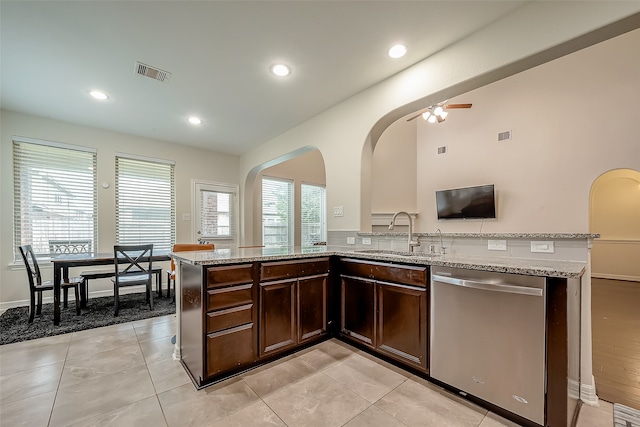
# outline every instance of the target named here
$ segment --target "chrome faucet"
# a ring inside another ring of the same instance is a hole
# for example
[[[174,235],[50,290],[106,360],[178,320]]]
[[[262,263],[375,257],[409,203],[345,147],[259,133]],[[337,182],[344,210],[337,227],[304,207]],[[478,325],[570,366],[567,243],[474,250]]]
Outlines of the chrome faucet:
[[[436,232],[437,233],[439,234],[440,240],[440,254],[443,255],[445,254],[445,249],[447,249],[443,246],[442,233],[440,229],[437,229]]]
[[[409,221],[409,225],[408,248],[408,252],[413,252],[413,248],[420,245],[419,240],[413,240],[413,219],[410,214],[404,211],[400,211],[395,213],[391,221],[389,226],[389,230],[394,230],[395,221],[398,215],[404,214],[408,217]]]

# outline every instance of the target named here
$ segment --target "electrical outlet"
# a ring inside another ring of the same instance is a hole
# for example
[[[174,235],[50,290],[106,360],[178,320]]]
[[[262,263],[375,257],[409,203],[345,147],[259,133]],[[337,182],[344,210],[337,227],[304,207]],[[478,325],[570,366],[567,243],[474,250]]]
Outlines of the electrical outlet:
[[[334,217],[343,217],[344,215],[343,206],[338,206],[334,207]]]
[[[552,241],[531,241],[531,252],[534,253],[554,253],[554,242]]]
[[[505,251],[507,250],[507,245],[506,240],[488,240],[488,250]]]
[[[355,245],[355,237],[347,237],[347,244],[351,245]]]
[[[365,237],[363,237],[362,240],[362,245],[371,245],[372,241],[371,238]]]

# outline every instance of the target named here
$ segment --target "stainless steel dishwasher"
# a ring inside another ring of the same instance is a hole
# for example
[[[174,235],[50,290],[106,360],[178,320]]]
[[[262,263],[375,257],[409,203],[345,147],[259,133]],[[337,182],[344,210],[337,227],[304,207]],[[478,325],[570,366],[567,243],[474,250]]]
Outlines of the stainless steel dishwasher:
[[[442,267],[432,267],[431,275],[430,376],[464,392],[478,397],[541,425],[544,425],[545,369],[545,312],[546,278]]]

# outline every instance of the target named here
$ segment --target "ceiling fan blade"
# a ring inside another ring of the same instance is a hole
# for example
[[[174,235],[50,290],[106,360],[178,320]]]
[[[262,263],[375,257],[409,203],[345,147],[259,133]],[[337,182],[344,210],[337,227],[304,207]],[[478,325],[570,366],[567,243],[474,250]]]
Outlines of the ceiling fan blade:
[[[413,116],[406,120],[409,121],[416,119],[416,118],[421,116],[424,113],[422,112],[418,114]]]
[[[454,109],[471,108],[473,104],[469,103],[467,104],[448,104],[443,106],[444,109]]]

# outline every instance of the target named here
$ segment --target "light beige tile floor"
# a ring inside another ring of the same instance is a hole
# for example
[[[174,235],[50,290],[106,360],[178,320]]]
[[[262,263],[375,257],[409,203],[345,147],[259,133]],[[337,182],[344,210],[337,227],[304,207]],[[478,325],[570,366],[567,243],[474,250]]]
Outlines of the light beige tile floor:
[[[180,363],[172,360],[173,345],[169,342],[177,325],[174,315],[8,345],[0,346],[0,426],[171,426],[323,426],[372,427],[433,426],[464,426],[487,427],[514,426],[514,424],[421,379],[337,340],[330,340],[244,374],[201,390],[196,390]],[[578,427],[612,426],[612,405],[602,401],[599,408],[583,405]]]

